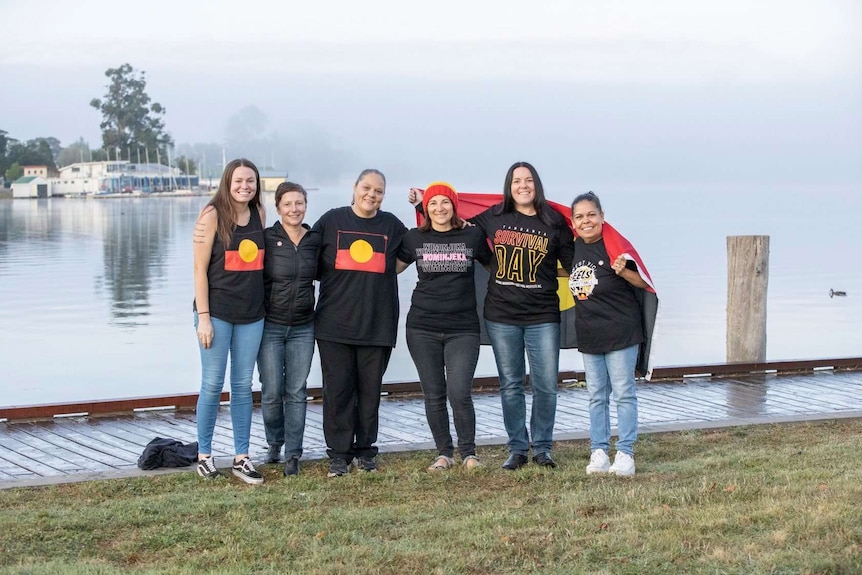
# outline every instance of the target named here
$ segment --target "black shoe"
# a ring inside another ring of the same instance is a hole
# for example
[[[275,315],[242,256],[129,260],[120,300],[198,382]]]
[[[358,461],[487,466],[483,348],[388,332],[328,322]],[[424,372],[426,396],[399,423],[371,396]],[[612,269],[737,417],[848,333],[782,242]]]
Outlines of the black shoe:
[[[511,453],[505,463],[504,463],[501,468],[512,471],[519,469],[528,463],[528,459],[526,455],[515,453]]]
[[[537,465],[545,467],[556,468],[557,464],[548,452],[543,452],[536,454],[533,458],[533,462]]]
[[[265,461],[266,464],[275,464],[280,462],[281,445],[270,445],[268,449]]]
[[[368,472],[377,472],[377,467],[376,458],[372,456],[361,456],[353,459],[353,464],[357,469]]]
[[[299,458],[295,456],[290,456],[292,457],[287,458],[284,468],[284,475],[289,476],[298,475],[300,470],[299,463]]]
[[[328,474],[328,478],[337,477],[349,474],[349,467],[346,460],[339,458],[333,458],[331,461]]]

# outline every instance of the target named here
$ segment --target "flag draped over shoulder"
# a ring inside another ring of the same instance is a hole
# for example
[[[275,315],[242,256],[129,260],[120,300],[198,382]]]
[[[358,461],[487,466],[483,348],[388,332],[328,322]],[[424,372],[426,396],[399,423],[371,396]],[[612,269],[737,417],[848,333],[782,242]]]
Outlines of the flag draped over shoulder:
[[[652,374],[653,363],[651,359],[654,335],[658,312],[659,302],[653,282],[640,256],[631,243],[610,224],[603,222],[602,235],[611,262],[621,255],[637,264],[637,271],[648,287],[637,291],[640,300],[645,334],[645,341],[640,347],[636,369],[638,373],[649,380]],[[558,287],[561,315],[561,349],[577,349],[577,338],[575,328],[576,305],[568,286],[568,277],[560,277]],[[468,219],[503,201],[502,194],[478,193],[464,193],[458,192],[458,216],[464,219]],[[487,289],[488,273],[485,268],[477,265],[475,277],[478,306],[481,311]],[[550,205],[564,217],[570,227],[572,227],[570,207],[549,200]],[[486,346],[490,343],[484,331],[484,322],[480,322],[482,329],[481,343]],[[424,216],[417,212],[417,225],[421,224]],[[572,270],[566,270],[567,276]]]
[[[602,226],[602,236],[610,261],[614,261],[620,255],[636,263],[638,273],[647,285],[645,289],[636,290],[641,308],[645,338],[640,347],[636,368],[637,372],[649,380],[652,375],[653,366],[652,357],[655,329],[658,314],[659,302],[654,285],[647,269],[639,255],[630,242],[608,223],[604,222]]]

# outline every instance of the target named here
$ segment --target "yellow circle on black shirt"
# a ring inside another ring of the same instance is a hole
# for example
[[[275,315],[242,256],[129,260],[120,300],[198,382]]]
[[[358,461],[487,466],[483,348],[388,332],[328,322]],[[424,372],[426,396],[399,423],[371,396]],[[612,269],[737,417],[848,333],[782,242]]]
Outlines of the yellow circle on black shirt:
[[[371,260],[374,252],[370,242],[360,239],[355,241],[350,245],[349,252],[352,259],[357,262],[361,263],[365,263]]]
[[[246,263],[254,261],[258,254],[258,247],[256,243],[249,239],[243,239],[238,246],[238,252],[241,259]]]

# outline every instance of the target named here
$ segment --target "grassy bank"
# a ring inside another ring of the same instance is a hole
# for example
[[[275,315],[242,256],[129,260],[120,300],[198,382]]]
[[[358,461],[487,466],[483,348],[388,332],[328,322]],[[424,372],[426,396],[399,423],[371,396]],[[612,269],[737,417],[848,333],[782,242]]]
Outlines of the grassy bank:
[[[747,573],[862,573],[862,419],[830,422],[763,426],[642,436],[637,453],[638,475],[630,479],[584,475],[589,445],[583,441],[560,443],[554,450],[561,467],[552,471],[529,466],[512,474],[498,469],[505,455],[499,447],[479,451],[488,465],[474,473],[459,469],[432,475],[423,470],[432,458],[429,453],[380,456],[382,472],[327,479],[324,462],[308,463],[300,477],[285,481],[276,465],[266,467],[266,485],[249,487],[232,478],[206,484],[192,473],[126,480],[113,480],[0,492],[0,573],[326,573],[436,574],[457,573]]]

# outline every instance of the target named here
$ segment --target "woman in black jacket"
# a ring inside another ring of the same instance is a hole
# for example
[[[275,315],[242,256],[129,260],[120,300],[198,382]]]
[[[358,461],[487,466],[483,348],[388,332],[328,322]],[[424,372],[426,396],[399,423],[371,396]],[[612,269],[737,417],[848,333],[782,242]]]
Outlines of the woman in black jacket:
[[[307,381],[314,350],[314,287],[321,236],[303,223],[307,206],[307,192],[297,183],[286,182],[278,185],[274,201],[281,220],[265,230],[264,278],[266,318],[258,359],[258,366],[262,388],[262,411],[266,438],[269,445],[266,463],[279,463],[281,447],[285,447],[285,476],[298,474],[306,419]]]

